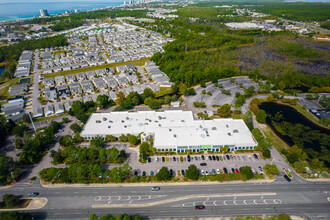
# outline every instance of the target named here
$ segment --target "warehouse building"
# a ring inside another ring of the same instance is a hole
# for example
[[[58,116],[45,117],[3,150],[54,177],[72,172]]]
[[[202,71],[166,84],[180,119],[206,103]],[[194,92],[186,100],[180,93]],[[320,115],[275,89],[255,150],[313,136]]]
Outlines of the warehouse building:
[[[106,137],[106,135],[112,135],[118,137],[124,134],[138,135],[141,134],[141,141],[147,141],[152,137],[154,147],[159,151],[164,151],[185,152],[190,149],[191,152],[210,151],[219,152],[221,147],[228,146],[230,151],[241,150],[252,150],[258,144],[242,119],[224,119],[202,120],[195,120],[191,111],[170,111],[158,112],[152,111],[96,113],[92,114],[82,131],[80,135],[88,141],[98,136]]]

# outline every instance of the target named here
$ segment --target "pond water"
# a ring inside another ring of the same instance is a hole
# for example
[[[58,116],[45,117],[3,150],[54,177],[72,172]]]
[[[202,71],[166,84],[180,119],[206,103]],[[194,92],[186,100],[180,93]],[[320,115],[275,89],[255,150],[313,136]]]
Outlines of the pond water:
[[[5,70],[5,67],[0,67],[0,77],[1,75]]]
[[[293,127],[293,130],[289,131],[292,135],[283,135],[275,129],[273,125],[270,117],[267,117],[267,123],[278,136],[289,145],[291,146],[298,143],[305,149],[310,148],[317,152],[321,152],[321,146],[325,147],[328,149],[330,148],[329,144],[330,136],[330,129],[319,126],[311,121],[292,107],[285,105],[280,104],[271,102],[263,102],[258,108],[265,110],[267,114],[273,117],[279,112],[281,113],[283,117],[277,121],[278,123],[287,122],[291,123],[292,125],[296,125],[301,124],[311,129],[312,130],[305,129],[301,129],[297,127]],[[279,126],[278,130],[279,129],[283,129],[287,131],[287,127]],[[320,133],[312,133],[316,131]]]

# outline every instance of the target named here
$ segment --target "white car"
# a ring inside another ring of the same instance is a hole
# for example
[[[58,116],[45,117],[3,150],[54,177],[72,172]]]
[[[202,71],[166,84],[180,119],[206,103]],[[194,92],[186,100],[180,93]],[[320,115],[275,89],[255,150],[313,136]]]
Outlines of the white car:
[[[256,172],[252,167],[251,169],[254,175],[255,173],[256,175]]]
[[[218,168],[216,171],[217,174],[220,174],[220,170]]]
[[[155,162],[158,162],[158,157],[155,157]]]
[[[205,175],[204,170],[201,170],[201,175]]]

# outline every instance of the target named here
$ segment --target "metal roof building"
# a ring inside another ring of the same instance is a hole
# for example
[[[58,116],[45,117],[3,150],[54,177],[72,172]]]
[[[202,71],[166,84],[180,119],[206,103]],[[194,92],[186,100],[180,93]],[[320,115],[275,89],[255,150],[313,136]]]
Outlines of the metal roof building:
[[[127,112],[93,113],[90,117],[80,135],[88,140],[98,136],[115,135],[117,138],[123,134],[140,135],[143,142],[153,137],[153,144],[156,149],[160,151],[171,151],[184,152],[188,150],[196,152],[207,150],[219,152],[221,147],[228,145],[231,151],[252,149],[258,144],[245,124],[243,120],[239,119],[224,119],[202,120],[195,120],[191,111],[171,111],[157,112],[153,111]]]

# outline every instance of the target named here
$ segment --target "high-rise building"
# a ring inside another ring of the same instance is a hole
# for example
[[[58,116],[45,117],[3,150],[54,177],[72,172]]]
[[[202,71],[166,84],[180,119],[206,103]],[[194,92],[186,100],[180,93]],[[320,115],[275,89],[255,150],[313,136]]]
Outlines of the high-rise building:
[[[129,0],[129,5],[133,5],[134,4],[134,0]]]
[[[45,17],[49,16],[49,14],[47,9],[40,9],[40,13],[41,17]]]
[[[74,12],[77,13],[81,12],[81,9],[75,9]]]
[[[127,5],[127,1],[124,1],[124,5]]]

